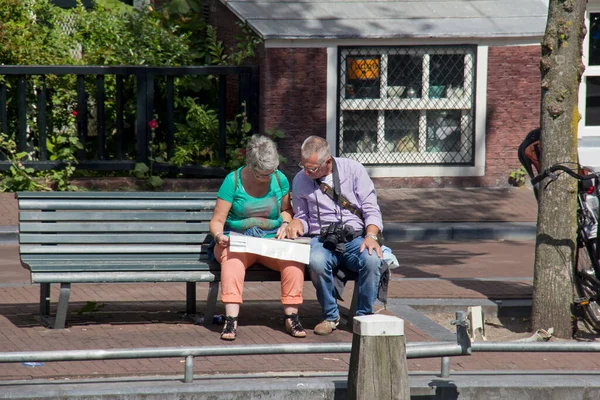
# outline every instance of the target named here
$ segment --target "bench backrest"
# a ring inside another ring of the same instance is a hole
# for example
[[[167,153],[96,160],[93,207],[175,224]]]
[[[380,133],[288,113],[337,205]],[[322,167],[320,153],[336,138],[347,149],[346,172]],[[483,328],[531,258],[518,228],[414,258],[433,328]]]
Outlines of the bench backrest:
[[[28,258],[38,258],[48,254],[56,257],[62,255],[94,255],[98,257],[118,255],[124,259],[147,255],[157,258],[206,260],[206,250],[209,240],[209,224],[216,201],[216,193],[188,192],[47,192],[17,192],[19,211],[19,238],[21,259],[26,262]]]

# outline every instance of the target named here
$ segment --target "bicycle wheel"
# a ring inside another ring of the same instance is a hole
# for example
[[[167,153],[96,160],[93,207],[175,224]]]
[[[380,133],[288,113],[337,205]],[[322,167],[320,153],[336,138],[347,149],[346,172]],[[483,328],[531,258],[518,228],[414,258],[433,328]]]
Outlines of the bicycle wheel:
[[[578,297],[585,298],[598,299],[599,295],[599,287],[597,278],[587,246],[585,244],[578,246],[576,264],[575,285]],[[583,309],[587,320],[595,330],[600,331],[600,307],[599,300],[591,300],[586,304],[582,304]]]

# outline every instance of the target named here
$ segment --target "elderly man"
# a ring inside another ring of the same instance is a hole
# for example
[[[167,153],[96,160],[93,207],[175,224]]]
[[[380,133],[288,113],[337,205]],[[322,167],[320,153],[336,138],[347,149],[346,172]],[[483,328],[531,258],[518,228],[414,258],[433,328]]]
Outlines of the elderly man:
[[[310,272],[312,282],[316,289],[318,300],[322,308],[323,319],[314,329],[315,334],[327,335],[337,328],[340,319],[334,283],[334,271],[341,266],[358,274],[357,288],[358,292],[357,316],[372,314],[375,300],[377,296],[382,260],[382,252],[379,234],[382,230],[382,218],[373,183],[363,165],[351,159],[332,157],[327,141],[317,136],[309,136],[302,145],[300,167],[304,169],[293,178],[292,191],[294,218],[287,228],[287,237],[311,236]]]

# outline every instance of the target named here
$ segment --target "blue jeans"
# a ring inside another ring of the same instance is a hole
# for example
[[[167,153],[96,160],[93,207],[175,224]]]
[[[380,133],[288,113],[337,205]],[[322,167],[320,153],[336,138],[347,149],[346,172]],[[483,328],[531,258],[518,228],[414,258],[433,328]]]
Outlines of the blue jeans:
[[[322,308],[323,319],[332,321],[338,318],[339,312],[335,294],[333,270],[339,266],[343,266],[348,269],[357,272],[359,276],[354,289],[358,291],[357,316],[373,314],[373,307],[376,299],[380,277],[380,269],[383,263],[374,250],[370,256],[367,248],[360,254],[360,247],[364,241],[364,237],[358,237],[345,245],[346,249],[344,253],[335,253],[324,248],[318,237],[313,237],[310,243],[311,247],[309,266],[311,279],[316,291],[318,300]]]

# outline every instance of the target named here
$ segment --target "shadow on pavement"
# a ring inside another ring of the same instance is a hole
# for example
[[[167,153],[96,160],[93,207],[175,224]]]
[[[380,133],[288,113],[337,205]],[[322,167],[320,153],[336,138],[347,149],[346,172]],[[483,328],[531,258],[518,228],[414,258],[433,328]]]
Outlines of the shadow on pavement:
[[[165,301],[157,302],[153,301],[123,302],[70,302],[66,328],[73,327],[108,325],[116,326],[121,325],[183,324],[193,325],[196,318],[203,318],[202,312],[205,307],[205,302],[198,302],[198,314],[194,316],[188,316],[185,312],[185,301]],[[239,320],[240,327],[247,325],[261,325],[278,330],[282,329],[284,322],[282,305],[272,300],[264,301],[248,301],[242,304]],[[1,304],[0,309],[0,314],[17,328],[24,328],[45,326],[39,316],[39,306],[35,304]],[[307,300],[300,308],[301,323],[308,329],[320,322],[320,306],[316,300]],[[208,329],[217,333],[221,329],[221,325],[210,325]],[[217,315],[224,313],[224,306],[218,302]],[[348,309],[340,305],[340,312],[344,315],[348,315]],[[53,316],[55,311],[53,306],[51,310]],[[342,324],[339,329],[347,329]]]

